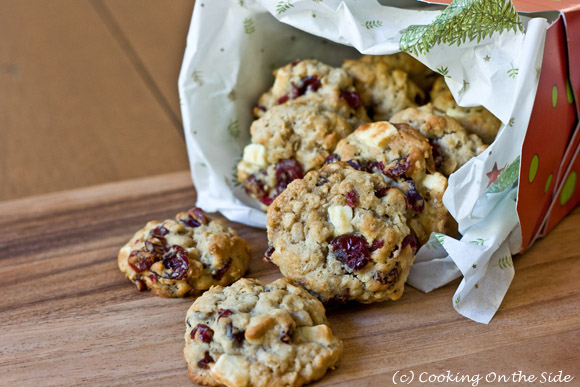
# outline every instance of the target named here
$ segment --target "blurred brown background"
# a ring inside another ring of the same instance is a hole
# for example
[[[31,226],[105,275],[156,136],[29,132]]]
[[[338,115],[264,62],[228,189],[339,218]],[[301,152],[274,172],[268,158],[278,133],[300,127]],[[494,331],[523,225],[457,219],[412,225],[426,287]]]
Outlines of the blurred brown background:
[[[188,165],[178,100],[177,81],[194,4],[194,0],[0,0],[0,201],[38,194],[187,169]]]

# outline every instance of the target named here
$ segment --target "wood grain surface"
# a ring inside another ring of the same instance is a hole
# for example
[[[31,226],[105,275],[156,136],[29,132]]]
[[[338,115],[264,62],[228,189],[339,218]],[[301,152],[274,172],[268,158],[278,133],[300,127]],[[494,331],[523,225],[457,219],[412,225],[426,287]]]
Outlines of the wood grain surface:
[[[192,299],[159,299],[147,292],[141,293],[119,272],[116,263],[117,250],[149,220],[168,218],[194,204],[195,194],[187,171],[149,178],[0,203],[0,290],[0,385],[7,385],[180,385],[191,386],[182,353],[185,315]],[[370,305],[349,305],[328,313],[332,329],[344,341],[345,351],[338,368],[321,380],[318,385],[361,386],[391,385],[395,374],[405,372],[461,375],[511,374],[519,370],[528,375],[562,371],[575,377],[575,385],[580,382],[580,364],[578,350],[580,346],[580,241],[578,237],[580,212],[578,208],[548,236],[523,255],[515,258],[515,279],[498,313],[488,326],[473,322],[454,312],[451,299],[458,281],[426,295],[408,286],[401,300]],[[254,255],[248,276],[268,282],[280,276],[277,269],[264,263],[261,256],[266,247],[265,231],[235,224],[240,234],[250,242]],[[411,385],[470,385],[451,383],[421,383],[416,380]]]
[[[188,167],[177,96],[177,78],[182,60],[193,1],[78,0],[0,0],[0,200],[14,199],[32,195],[182,170]]]

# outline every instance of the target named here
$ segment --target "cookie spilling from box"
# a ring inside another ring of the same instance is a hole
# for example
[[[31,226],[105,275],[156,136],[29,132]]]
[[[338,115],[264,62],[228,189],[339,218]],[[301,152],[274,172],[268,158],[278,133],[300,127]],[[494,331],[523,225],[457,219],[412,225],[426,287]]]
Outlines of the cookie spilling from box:
[[[335,147],[338,141],[352,132],[353,128],[349,122],[339,114],[322,109],[321,105],[304,102],[294,101],[275,106],[270,109],[259,119],[253,122],[250,129],[253,142],[245,147],[242,159],[237,166],[237,172],[238,180],[243,183],[247,193],[260,202],[264,210],[287,186],[294,179],[301,178],[309,171],[320,167]]]
[[[269,206],[267,216],[267,230],[270,247],[266,253],[266,259],[277,265],[284,276],[300,284],[324,301],[330,303],[354,300],[367,303],[400,298],[419,242],[407,225],[407,200],[404,192],[389,183],[378,174],[358,171],[343,161],[325,165],[319,170],[310,172],[302,179],[293,181],[281,195]]]
[[[215,286],[195,301],[187,312],[184,355],[188,365],[189,375],[194,382],[214,386],[283,386],[299,386],[321,378],[329,368],[334,368],[342,352],[342,342],[334,336],[328,325],[323,305],[305,290],[283,278],[263,286],[259,281],[244,278],[227,287]]]
[[[274,71],[275,80],[273,86],[260,97],[254,110],[254,115],[259,118],[274,106],[281,105],[291,101],[321,106],[325,110],[339,114],[347,120],[354,127],[369,120],[358,94],[353,84],[353,80],[342,68],[334,68],[314,59],[298,60]]]
[[[340,141],[329,161],[340,160],[345,161],[352,167],[358,170],[373,173],[377,173],[387,181],[389,185],[397,187],[405,194],[407,209],[407,221],[414,234],[418,237],[420,244],[426,243],[432,232],[454,235],[457,229],[457,225],[443,204],[442,198],[447,186],[447,178],[436,171],[430,143],[420,132],[406,124],[392,124],[388,122],[377,122],[362,125],[352,134]]]
[[[162,222],[152,221],[136,233],[126,245],[122,247],[118,255],[118,266],[127,278],[134,283],[140,291],[151,289],[154,294],[161,297],[182,297],[196,295],[214,285],[228,285],[240,278],[247,270],[251,257],[251,252],[247,242],[221,220],[210,220],[200,208],[193,208],[188,211],[177,214],[174,220],[169,219]]]

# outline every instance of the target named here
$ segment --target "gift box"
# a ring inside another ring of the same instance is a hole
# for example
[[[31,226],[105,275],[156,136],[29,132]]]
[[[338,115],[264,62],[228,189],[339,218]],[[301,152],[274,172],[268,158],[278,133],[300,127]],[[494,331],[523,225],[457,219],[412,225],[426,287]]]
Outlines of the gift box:
[[[465,106],[484,105],[503,122],[494,144],[451,176],[443,202],[458,222],[461,239],[435,233],[419,251],[409,279],[411,285],[427,292],[463,275],[463,279],[451,302],[459,313],[480,322],[489,322],[502,300],[514,275],[512,255],[526,249],[580,201],[580,191],[575,189],[578,164],[577,106],[573,95],[580,85],[580,74],[568,74],[574,63],[574,34],[570,31],[578,17],[578,8],[562,6],[561,12],[548,12],[530,3],[518,2],[515,6],[503,0],[457,0],[449,6],[394,1],[374,2],[327,0],[239,1],[215,0],[211,2],[196,2],[179,84],[183,121],[192,175],[198,194],[198,206],[210,211],[219,211],[232,220],[259,227],[265,227],[265,215],[240,186],[234,173],[244,147],[248,142],[253,107],[259,96],[272,85],[272,70],[300,58],[314,58],[338,67],[345,58],[358,58],[361,54],[389,54],[404,50],[444,77],[458,104]],[[533,12],[518,15],[516,10]]]

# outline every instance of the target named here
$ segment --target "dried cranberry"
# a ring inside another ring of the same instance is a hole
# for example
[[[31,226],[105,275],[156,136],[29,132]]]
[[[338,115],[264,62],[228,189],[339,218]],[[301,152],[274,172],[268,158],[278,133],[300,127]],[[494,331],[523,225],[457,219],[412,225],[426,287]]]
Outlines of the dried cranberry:
[[[440,149],[440,146],[434,141],[430,139],[429,142],[432,148],[432,153],[435,164],[436,169],[439,169],[443,163],[445,159],[443,154]]]
[[[380,239],[375,239],[372,244],[370,248],[369,247],[370,252],[376,251],[384,246],[384,241]]]
[[[419,213],[423,211],[425,207],[425,202],[423,198],[419,192],[418,192],[414,183],[412,180],[408,180],[409,188],[406,194],[407,209],[412,209]]]
[[[141,279],[137,279],[135,282],[135,284],[139,292],[143,291],[147,289],[146,283],[145,281]]]
[[[267,196],[259,198],[259,201],[265,205],[268,206],[273,202],[275,198],[270,197]]]
[[[147,251],[134,250],[136,251],[132,251],[128,258],[128,264],[135,272],[140,273],[145,271],[149,269],[154,262],[156,257],[151,253]]]
[[[181,280],[186,278],[189,267],[189,258],[188,254],[186,250],[180,246],[172,245],[167,253],[163,257],[163,264],[166,270],[163,277],[168,279],[177,280]]]
[[[350,190],[352,191],[348,191],[345,195],[346,201],[348,206],[352,207],[350,208],[355,208],[357,205],[359,201],[357,192],[354,190]]]
[[[368,167],[369,171],[370,172],[374,172],[375,168],[378,172],[383,172],[385,168],[383,163],[381,162],[376,161],[369,163]]]
[[[353,168],[357,170],[360,170],[361,168],[358,162],[354,160],[348,160],[347,163]]]
[[[362,237],[353,235],[341,235],[330,242],[337,260],[353,270],[359,270],[369,263],[369,258],[370,254],[368,249],[366,240]]]
[[[273,264],[271,257],[273,253],[275,250],[274,246],[271,245],[270,244],[264,254],[264,261],[266,261],[268,263]]]
[[[288,330],[284,330],[280,333],[279,338],[282,342],[286,343],[290,343],[292,340],[292,331],[291,326]]]
[[[152,283],[156,283],[158,278],[157,275],[153,274],[152,273],[149,277],[149,278]]]
[[[302,95],[309,91],[313,91],[314,92],[318,90],[322,85],[317,75],[310,75],[301,79],[300,84],[293,86],[293,99],[297,98]]]
[[[303,178],[304,174],[302,166],[294,159],[281,159],[277,164],[275,173],[277,182],[277,190],[278,194],[284,191],[288,185],[294,180]]]
[[[278,105],[283,104],[289,100],[289,96],[288,95],[284,95],[280,97],[277,102]]]
[[[343,294],[340,294],[330,298],[322,301],[324,305],[327,309],[333,309],[342,305],[347,302],[350,295],[350,289],[348,288],[347,287]]]
[[[160,226],[158,226],[150,231],[150,236],[152,236],[163,237],[169,233],[169,230],[162,225]]]
[[[340,98],[345,100],[351,108],[356,109],[358,109],[361,105],[361,99],[358,93],[344,90],[341,90],[339,97]]]
[[[392,187],[387,186],[389,187],[383,187],[378,189],[374,191],[374,195],[378,198],[382,198],[387,195],[388,190],[392,188]]]
[[[291,63],[291,67],[295,67],[297,64],[301,62],[301,60],[299,59],[297,59]]]
[[[234,312],[228,309],[224,309],[220,308],[218,311],[218,320],[223,317],[227,317],[231,316]]]
[[[396,283],[399,277],[399,273],[397,268],[393,268],[392,270],[387,273],[382,272],[378,272],[373,275],[373,278],[381,283],[386,285]]]
[[[261,180],[259,180],[254,174],[249,176],[245,183],[245,190],[248,195],[253,196],[257,198],[265,204],[268,205],[271,203],[264,203],[269,199],[263,183]]]
[[[204,354],[204,356],[197,364],[200,369],[209,369],[209,363],[213,363],[215,362],[213,358],[210,356],[208,351],[207,350]]]
[[[144,242],[145,247],[148,252],[152,253],[157,256],[160,256],[164,254],[165,250],[166,243],[166,239],[164,237],[160,236],[152,236]]]
[[[230,321],[226,327],[226,335],[238,346],[242,345],[243,342],[245,338],[245,331],[241,331],[234,327],[231,321]]]
[[[335,154],[331,154],[326,158],[324,163],[327,164],[333,163],[341,160],[341,158],[339,155]]]
[[[267,110],[264,106],[258,105],[256,105],[256,108],[261,111],[266,112]]]
[[[195,339],[196,331],[197,333],[198,331],[200,340],[205,343],[209,343],[213,340],[214,332],[209,326],[202,324],[197,324],[195,328],[191,331],[190,336],[193,341]]]
[[[189,216],[195,219],[202,224],[205,225],[209,223],[209,220],[202,209],[197,207],[194,207],[188,211]]]
[[[417,237],[409,233],[403,240],[401,245],[401,249],[403,249],[408,245],[411,247],[413,254],[416,254],[419,243]]]
[[[224,266],[223,266],[217,270],[216,271],[212,276],[214,279],[218,280],[218,281],[222,279],[224,275],[229,269],[232,263],[232,259],[229,259]]]
[[[410,168],[410,164],[406,156],[393,161],[394,165],[393,167],[389,168],[387,168],[384,172],[387,176],[394,179],[395,178],[400,177],[406,174]]]

